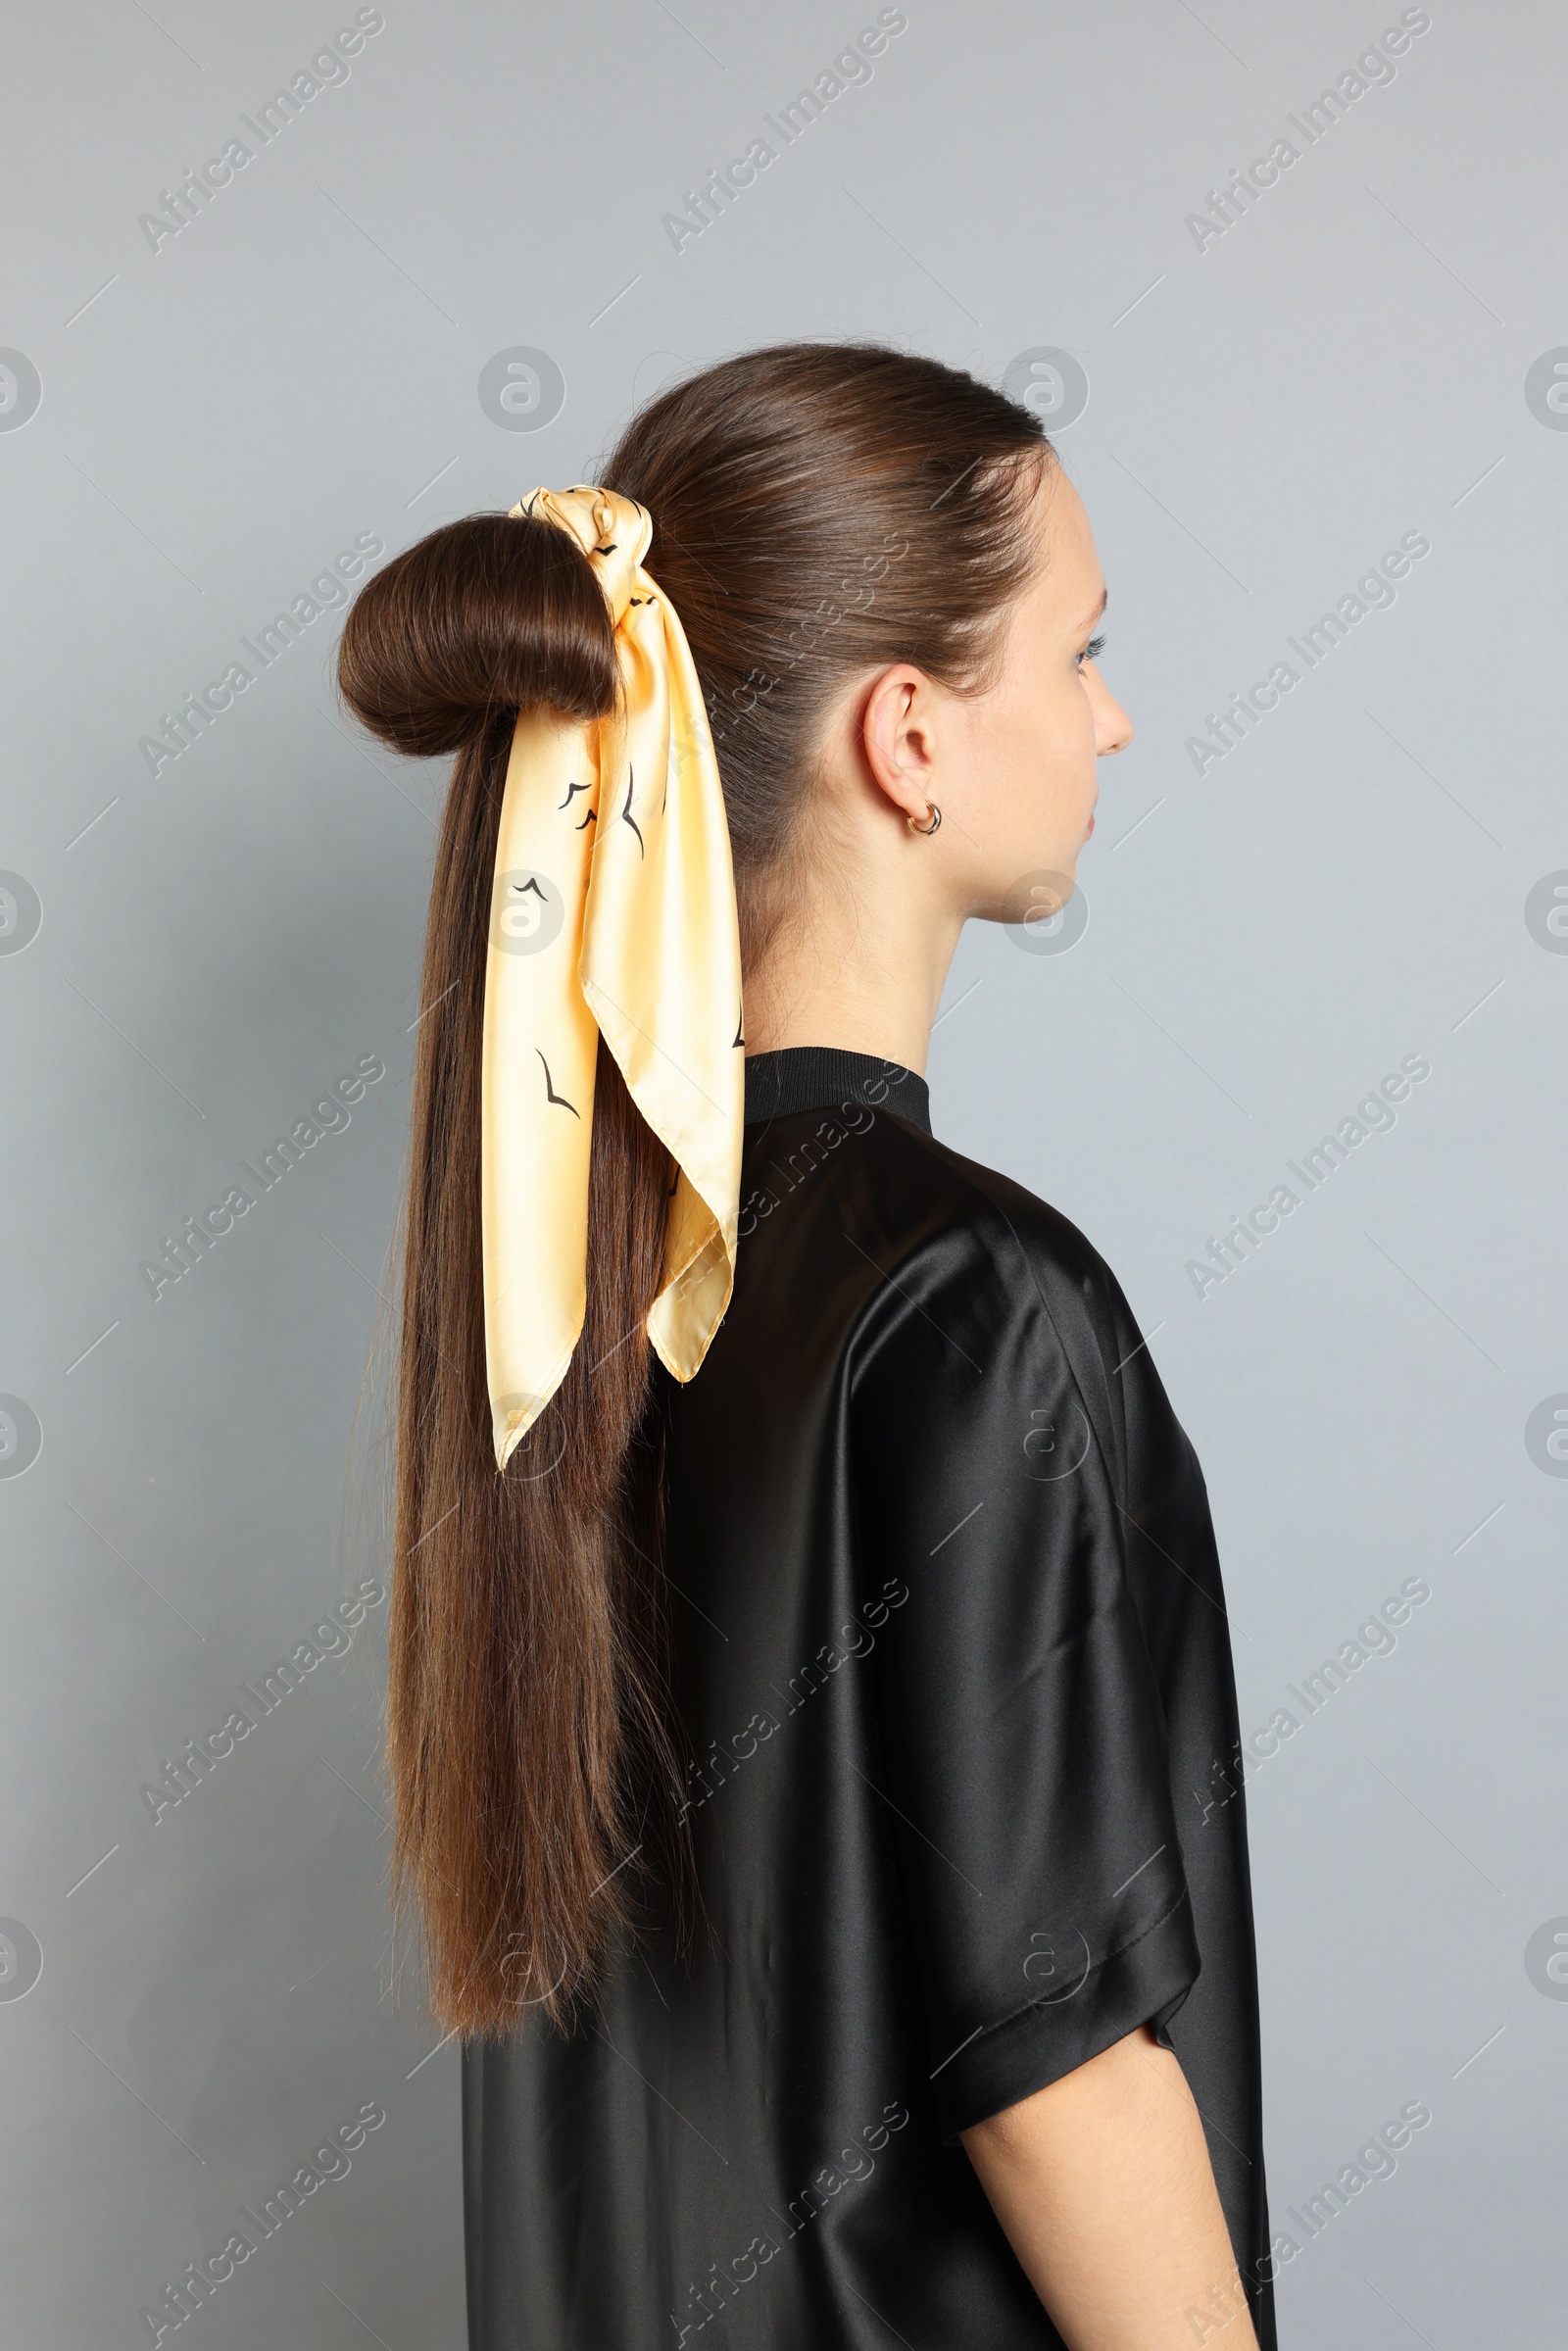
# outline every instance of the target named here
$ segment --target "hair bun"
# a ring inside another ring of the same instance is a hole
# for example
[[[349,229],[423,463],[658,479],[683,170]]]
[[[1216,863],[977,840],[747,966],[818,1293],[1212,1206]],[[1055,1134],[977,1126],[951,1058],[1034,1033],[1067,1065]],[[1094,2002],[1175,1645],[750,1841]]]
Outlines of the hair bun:
[[[368,581],[350,610],[338,652],[338,684],[345,702],[367,728],[403,754],[424,758],[455,753],[479,737],[496,714],[543,704],[579,718],[601,717],[615,706],[617,677],[611,612],[588,559],[570,535],[546,521],[486,513],[444,525],[395,558]]]

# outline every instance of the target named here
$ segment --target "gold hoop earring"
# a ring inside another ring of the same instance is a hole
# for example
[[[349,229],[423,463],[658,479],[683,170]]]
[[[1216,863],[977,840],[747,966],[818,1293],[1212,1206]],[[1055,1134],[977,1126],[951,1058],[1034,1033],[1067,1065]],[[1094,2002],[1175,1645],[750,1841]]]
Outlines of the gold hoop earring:
[[[912,831],[924,837],[928,837],[937,831],[942,820],[940,808],[933,802],[928,802],[929,822],[922,824],[918,823],[911,817],[906,819]]]

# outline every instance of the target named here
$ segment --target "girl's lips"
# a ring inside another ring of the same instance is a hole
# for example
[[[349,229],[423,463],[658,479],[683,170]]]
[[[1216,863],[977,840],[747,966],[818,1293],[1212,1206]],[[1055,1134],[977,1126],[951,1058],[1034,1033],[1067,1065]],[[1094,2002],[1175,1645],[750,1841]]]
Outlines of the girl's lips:
[[[1095,826],[1095,817],[1091,812],[1087,827],[1086,838],[1093,833]]]

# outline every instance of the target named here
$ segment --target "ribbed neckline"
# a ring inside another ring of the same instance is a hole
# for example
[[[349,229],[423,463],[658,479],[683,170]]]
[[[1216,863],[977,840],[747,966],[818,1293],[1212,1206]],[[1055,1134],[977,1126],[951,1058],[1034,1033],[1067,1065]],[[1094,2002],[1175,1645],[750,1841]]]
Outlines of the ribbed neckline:
[[[930,1135],[929,1089],[925,1079],[902,1065],[873,1054],[823,1047],[795,1047],[747,1056],[745,1067],[745,1121],[749,1125],[808,1110],[831,1107],[852,1102],[889,1110]]]

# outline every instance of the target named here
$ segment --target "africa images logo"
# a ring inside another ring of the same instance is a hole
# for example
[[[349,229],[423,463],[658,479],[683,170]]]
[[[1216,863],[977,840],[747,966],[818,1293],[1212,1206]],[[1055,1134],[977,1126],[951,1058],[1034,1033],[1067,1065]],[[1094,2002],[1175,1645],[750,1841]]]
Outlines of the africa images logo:
[[[1402,534],[1397,548],[1389,550],[1312,624],[1285,641],[1302,667],[1282,659],[1245,694],[1234,692],[1222,714],[1211,710],[1205,716],[1206,735],[1190,734],[1184,746],[1199,776],[1238,746],[1265,715],[1361,623],[1374,611],[1390,608],[1396,600],[1395,582],[1405,579],[1413,563],[1425,560],[1433,545],[1427,533],[1413,529]]]

